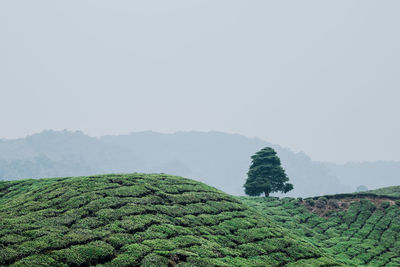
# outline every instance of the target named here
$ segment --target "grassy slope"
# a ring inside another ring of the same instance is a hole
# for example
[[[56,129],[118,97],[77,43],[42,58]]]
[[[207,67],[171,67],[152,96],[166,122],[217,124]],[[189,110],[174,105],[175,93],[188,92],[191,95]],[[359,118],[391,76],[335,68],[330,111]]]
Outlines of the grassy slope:
[[[287,230],[280,227],[236,199],[209,186],[187,179],[164,175],[130,174],[132,175],[105,175],[93,177],[85,177],[27,180],[0,183],[0,265],[27,266],[86,266],[90,265],[107,266],[249,266],[300,265],[305,266],[332,265],[336,263],[320,249]]]
[[[380,188],[380,189],[368,191],[369,192],[379,195],[390,196],[395,197],[399,197],[400,199],[400,186],[392,186],[390,187]]]
[[[242,201],[265,215],[287,229],[307,238],[308,241],[323,249],[329,254],[334,255],[337,260],[349,265],[392,266],[400,266],[400,213],[399,202],[391,198],[369,194],[354,194],[353,196],[343,195],[331,196],[305,200],[288,198],[281,199],[273,198],[260,198],[240,197]]]

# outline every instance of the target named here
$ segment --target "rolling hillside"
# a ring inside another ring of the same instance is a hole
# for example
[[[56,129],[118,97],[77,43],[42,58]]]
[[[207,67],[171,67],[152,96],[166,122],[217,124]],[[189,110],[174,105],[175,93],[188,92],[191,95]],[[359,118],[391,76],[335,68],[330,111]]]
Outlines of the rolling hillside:
[[[392,186],[390,187],[386,187],[374,190],[372,190],[368,191],[368,192],[379,195],[389,196],[394,197],[399,197],[400,199],[400,186]]]
[[[272,198],[258,198],[240,197],[242,201],[260,212],[281,226],[291,231],[295,232],[348,266],[400,266],[400,196],[392,193],[394,188],[387,188],[373,192],[369,192],[354,194],[343,194],[303,199],[286,198],[282,199]],[[389,193],[388,196],[382,193]]]
[[[338,264],[327,253],[292,231],[281,227],[270,218],[247,206],[239,200],[211,187],[195,181],[174,176],[158,175],[132,174],[128,175],[105,175],[85,177],[41,179],[0,182],[0,266],[140,266],[292,266],[329,266]]]

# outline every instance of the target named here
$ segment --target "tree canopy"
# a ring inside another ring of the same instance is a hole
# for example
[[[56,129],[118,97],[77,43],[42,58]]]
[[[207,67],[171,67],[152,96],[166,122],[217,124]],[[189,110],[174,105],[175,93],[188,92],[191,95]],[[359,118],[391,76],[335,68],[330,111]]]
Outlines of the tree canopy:
[[[246,194],[252,196],[258,196],[264,193],[266,197],[273,192],[281,192],[286,193],[293,189],[293,184],[288,183],[289,179],[286,174],[284,170],[281,166],[281,162],[274,149],[267,147],[257,152],[256,154],[251,157],[252,161],[248,173],[247,172],[248,177],[244,186]]]

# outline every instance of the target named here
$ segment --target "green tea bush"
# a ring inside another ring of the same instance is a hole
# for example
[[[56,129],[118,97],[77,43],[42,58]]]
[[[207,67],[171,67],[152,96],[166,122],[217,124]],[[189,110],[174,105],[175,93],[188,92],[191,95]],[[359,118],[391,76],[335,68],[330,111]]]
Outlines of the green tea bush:
[[[325,197],[321,197],[315,202],[315,206],[318,208],[322,209],[326,207],[327,203],[327,199]]]
[[[390,203],[387,201],[383,201],[380,206],[382,209],[386,209],[390,207]]]
[[[338,200],[334,199],[329,199],[328,202],[328,206],[334,209],[338,209],[339,208],[339,204]]]
[[[310,206],[314,206],[315,205],[315,201],[312,199],[306,199],[306,203]]]

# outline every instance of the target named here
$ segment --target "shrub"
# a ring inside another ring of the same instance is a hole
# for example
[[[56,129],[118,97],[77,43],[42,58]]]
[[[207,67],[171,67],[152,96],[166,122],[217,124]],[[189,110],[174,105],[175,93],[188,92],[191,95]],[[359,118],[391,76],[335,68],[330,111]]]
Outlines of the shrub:
[[[60,263],[57,263],[55,259],[54,259],[48,255],[34,255],[25,258],[19,261],[17,261],[14,265],[15,267],[34,266],[64,266]]]
[[[83,245],[77,245],[70,248],[57,251],[54,252],[58,259],[65,263],[69,265],[78,266],[94,264],[99,261],[108,258],[112,256],[114,252],[114,248],[110,245],[104,242],[100,241],[96,241]]]
[[[324,199],[320,198],[316,201],[315,207],[316,205],[316,207],[321,209],[326,207],[327,203],[328,202]]]
[[[344,209],[348,209],[349,208],[349,204],[346,202],[342,202],[340,206],[340,207]]]
[[[332,208],[337,209],[339,208],[339,204],[338,200],[334,199],[329,199],[328,202],[328,206]]]
[[[386,209],[390,207],[390,203],[387,201],[383,201],[380,206],[381,208]]]
[[[315,202],[313,199],[306,199],[306,203],[310,206],[314,206]]]
[[[152,253],[148,255],[144,257],[145,258],[141,261],[140,266],[146,267],[163,266],[168,266],[168,259],[165,257],[158,255],[154,253]]]

